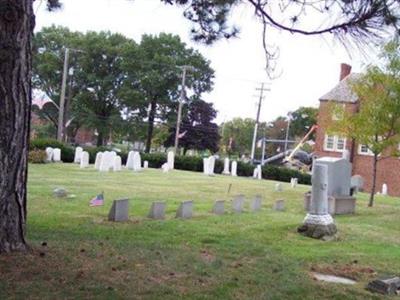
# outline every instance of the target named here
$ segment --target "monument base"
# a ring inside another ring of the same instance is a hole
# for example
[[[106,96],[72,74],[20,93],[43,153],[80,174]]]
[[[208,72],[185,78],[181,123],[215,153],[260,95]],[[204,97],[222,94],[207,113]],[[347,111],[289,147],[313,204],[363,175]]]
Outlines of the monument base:
[[[299,226],[297,230],[302,235],[317,239],[325,239],[333,236],[337,233],[337,229],[333,219],[330,214],[323,215],[307,214],[303,222],[303,225]]]

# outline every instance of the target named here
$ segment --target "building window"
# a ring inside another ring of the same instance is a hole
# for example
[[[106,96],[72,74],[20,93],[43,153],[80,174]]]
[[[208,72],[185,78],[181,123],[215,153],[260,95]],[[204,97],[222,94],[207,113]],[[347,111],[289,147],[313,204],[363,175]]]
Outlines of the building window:
[[[358,154],[363,155],[373,155],[373,152],[369,149],[367,145],[361,144],[358,147]]]
[[[337,108],[336,106],[332,114],[332,120],[336,121],[341,120],[344,118],[345,104],[340,104],[342,105],[337,104]]]
[[[346,140],[345,138],[335,135],[325,135],[324,150],[327,151],[343,152],[345,150]]]

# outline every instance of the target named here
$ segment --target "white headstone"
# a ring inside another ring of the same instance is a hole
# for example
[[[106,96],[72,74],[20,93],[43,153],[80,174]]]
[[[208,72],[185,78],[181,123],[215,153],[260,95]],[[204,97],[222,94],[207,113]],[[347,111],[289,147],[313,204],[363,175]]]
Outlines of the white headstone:
[[[122,167],[122,160],[120,156],[116,155],[113,159],[113,171],[121,171]]]
[[[281,183],[277,183],[276,185],[275,183],[275,191],[280,192],[284,191],[283,190],[282,184]]]
[[[80,163],[81,157],[83,150],[81,147],[76,147],[75,151],[74,162],[75,163]]]
[[[85,151],[84,150],[81,154],[80,164],[80,168],[85,168],[89,166],[89,153]]]
[[[388,187],[386,183],[385,182],[382,186],[382,195],[388,195]]]
[[[127,160],[126,164],[126,168],[130,170],[133,170],[134,162],[133,158],[134,154],[134,151],[129,151]]]
[[[237,176],[237,162],[235,161],[232,162],[231,171],[231,175],[233,176]]]
[[[141,157],[139,152],[134,152],[133,159],[133,170],[136,171],[140,171],[141,169]]]
[[[291,178],[291,186],[292,188],[296,188],[296,187],[298,183],[298,178]]]
[[[111,152],[107,151],[104,151],[101,158],[100,168],[99,166],[99,171],[104,172],[108,172],[112,166],[113,162],[113,158]]]
[[[175,156],[173,151],[169,151],[167,155],[167,161],[169,169],[169,170],[173,170],[174,168],[174,156]]]
[[[209,175],[214,175],[215,161],[216,160],[215,156],[210,156],[209,159],[209,167],[208,172],[209,170]]]
[[[209,175],[209,158],[203,158],[203,172],[205,175]]]
[[[54,149],[50,147],[48,147],[45,149],[46,155],[46,161],[51,162],[53,159],[53,155]]]
[[[53,161],[56,162],[60,162],[61,160],[61,149],[57,148],[54,148],[53,151]]]
[[[229,158],[225,158],[224,161],[224,167],[223,174],[226,175],[230,175],[229,165],[230,163]]]
[[[95,169],[97,169],[97,171],[100,167],[101,162],[103,153],[102,152],[98,152],[96,155],[95,162]]]
[[[168,173],[169,169],[168,163],[164,163],[161,168],[162,168],[162,169],[164,173]]]
[[[262,170],[261,165],[258,165],[256,169],[257,169],[257,179],[260,180],[262,179]]]
[[[149,164],[148,161],[144,161],[143,163],[143,167],[144,169],[148,169]]]

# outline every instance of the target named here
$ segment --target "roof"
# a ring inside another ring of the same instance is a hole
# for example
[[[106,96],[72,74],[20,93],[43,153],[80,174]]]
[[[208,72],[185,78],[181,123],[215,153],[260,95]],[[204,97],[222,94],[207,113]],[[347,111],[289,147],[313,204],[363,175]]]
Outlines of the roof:
[[[358,97],[352,90],[349,83],[360,78],[362,74],[356,73],[351,73],[338,83],[334,88],[324,95],[320,97],[319,101],[323,100],[334,101],[350,103],[355,103],[358,99]]]

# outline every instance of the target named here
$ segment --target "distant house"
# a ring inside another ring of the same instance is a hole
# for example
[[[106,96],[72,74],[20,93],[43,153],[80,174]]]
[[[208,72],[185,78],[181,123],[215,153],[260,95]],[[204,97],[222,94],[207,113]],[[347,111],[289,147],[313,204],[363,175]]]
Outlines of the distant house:
[[[370,191],[372,186],[372,175],[373,155],[366,145],[359,144],[357,141],[336,135],[328,135],[326,131],[329,122],[339,122],[343,116],[336,115],[331,111],[329,103],[332,102],[342,105],[346,112],[357,113],[359,103],[357,97],[351,89],[349,83],[351,80],[359,78],[360,74],[351,73],[351,66],[342,63],[339,83],[331,90],[319,99],[320,103],[318,117],[318,127],[316,137],[315,151],[317,157],[329,156],[332,157],[341,157],[344,150],[347,149],[350,153],[350,160],[352,163],[352,171],[353,175],[361,175],[364,180],[364,191]],[[388,186],[388,194],[394,196],[400,196],[400,158],[389,156],[384,156],[378,161],[377,180],[377,191],[380,191],[385,182]]]

